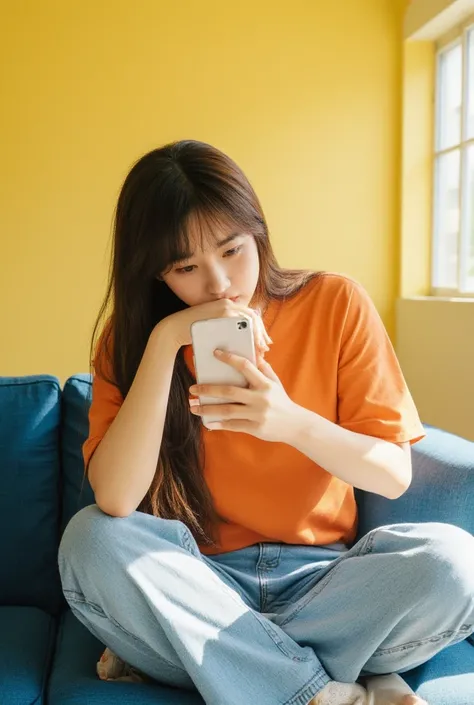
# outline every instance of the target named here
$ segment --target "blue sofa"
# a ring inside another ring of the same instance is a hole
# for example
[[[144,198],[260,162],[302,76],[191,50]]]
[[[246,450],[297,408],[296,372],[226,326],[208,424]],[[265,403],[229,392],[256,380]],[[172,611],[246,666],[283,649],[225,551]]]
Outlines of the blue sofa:
[[[203,702],[199,695],[153,684],[115,683],[100,682],[95,673],[95,665],[104,647],[71,614],[62,596],[56,560],[59,537],[70,517],[82,507],[93,502],[92,490],[83,480],[81,445],[88,432],[87,410],[90,402],[91,380],[89,375],[72,376],[62,388],[54,376],[0,378],[0,527],[3,544],[3,557],[0,569],[0,705],[111,705],[118,702],[133,705],[198,705]],[[414,447],[414,479],[409,491],[398,500],[392,501],[358,491],[360,514],[360,536],[375,526],[402,521],[437,521],[455,523],[474,534],[474,443],[427,426],[427,438]],[[474,705],[474,639],[470,639],[447,649],[427,663],[404,675],[412,688],[434,705]]]

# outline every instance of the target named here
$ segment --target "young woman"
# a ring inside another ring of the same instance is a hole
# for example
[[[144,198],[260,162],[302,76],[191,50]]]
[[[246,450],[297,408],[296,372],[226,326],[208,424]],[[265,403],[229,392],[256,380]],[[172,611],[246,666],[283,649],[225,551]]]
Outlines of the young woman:
[[[355,543],[357,520],[354,487],[395,499],[408,488],[411,478],[410,445],[425,435],[389,339],[372,302],[361,286],[344,275],[280,269],[273,255],[261,206],[245,175],[231,159],[209,145],[184,140],[142,156],[127,176],[117,204],[111,282],[98,321],[111,312],[95,350],[89,438],[84,446],[84,459],[97,504],[78,512],[65,531],[59,554],[64,594],[78,619],[127,664],[161,683],[198,691],[208,705],[356,705],[365,705],[376,674],[402,673],[424,662],[446,646],[464,639],[474,628],[474,572],[463,556],[474,554],[474,537],[457,527],[435,523],[390,525],[374,530]],[[194,381],[190,326],[195,320],[243,314],[253,315],[258,333],[258,367],[232,355],[215,351],[220,360],[244,372],[249,388],[199,387]],[[232,403],[203,409],[197,400],[203,394],[232,399]],[[218,411],[222,419],[211,431],[202,426],[200,416]],[[394,696],[390,702],[423,702]]]

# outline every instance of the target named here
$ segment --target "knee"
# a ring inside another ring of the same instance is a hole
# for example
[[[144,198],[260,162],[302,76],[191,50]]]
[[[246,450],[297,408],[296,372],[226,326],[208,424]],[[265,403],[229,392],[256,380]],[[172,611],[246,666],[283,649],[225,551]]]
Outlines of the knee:
[[[432,580],[433,584],[446,591],[446,596],[452,599],[468,598],[472,603],[474,599],[474,538],[470,533],[455,525],[443,523],[431,523],[426,525],[426,535],[425,548],[422,553],[425,571],[428,580]]]
[[[97,555],[107,544],[108,548],[117,541],[118,535],[117,531],[119,519],[108,515],[101,511],[97,505],[93,504],[82,509],[71,518],[65,529],[60,543],[58,557],[60,570],[66,565],[76,565],[83,557],[87,557],[89,563],[95,559]]]
[[[74,570],[80,569],[84,565],[90,570],[95,564],[103,571],[111,560],[115,562],[119,559],[121,554],[130,556],[142,550],[159,549],[160,544],[170,542],[177,545],[189,544],[193,540],[187,527],[180,521],[162,519],[140,512],[134,512],[126,517],[114,517],[106,514],[95,504],[84,508],[74,515],[66,527],[60,544],[58,557],[60,572],[67,566]]]
[[[405,567],[410,566],[413,582],[420,590],[420,597],[424,596],[429,599],[431,595],[439,605],[440,599],[446,599],[446,605],[460,606],[469,603],[474,610],[474,537],[466,531],[455,525],[431,522],[433,523],[404,525],[408,527],[408,532],[405,555]]]

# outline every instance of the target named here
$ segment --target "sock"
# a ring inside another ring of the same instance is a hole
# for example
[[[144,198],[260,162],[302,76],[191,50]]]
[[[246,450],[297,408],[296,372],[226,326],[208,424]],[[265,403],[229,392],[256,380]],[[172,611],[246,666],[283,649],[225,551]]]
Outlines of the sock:
[[[364,682],[365,688],[358,684],[353,684],[330,681],[317,696],[313,698],[309,705],[393,705],[401,702],[404,695],[416,695],[413,691],[398,673],[385,675],[367,677]]]
[[[334,681],[330,681],[311,701],[308,705],[368,705],[367,692],[361,685],[357,684],[345,683]]]

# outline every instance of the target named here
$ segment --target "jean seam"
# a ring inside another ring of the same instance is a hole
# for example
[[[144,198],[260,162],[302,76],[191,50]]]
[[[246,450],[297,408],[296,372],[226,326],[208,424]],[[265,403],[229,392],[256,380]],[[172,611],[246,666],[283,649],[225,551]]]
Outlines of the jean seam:
[[[268,587],[266,577],[266,570],[257,568],[257,575],[259,584],[260,604],[260,612],[265,612],[267,603],[268,593]]]
[[[266,567],[270,569],[272,569],[276,568],[280,564],[281,556],[281,545],[276,543],[276,547],[274,544],[274,548],[276,548],[276,554],[274,558],[268,561],[266,561]]]
[[[429,643],[435,643],[443,640],[444,639],[450,639],[455,635],[469,634],[469,631],[473,629],[473,625],[465,624],[458,630],[448,630],[433,636],[422,639],[416,640],[384,649],[378,649],[373,653],[371,658],[375,658],[402,652],[414,648],[418,648]],[[365,554],[371,553],[373,551],[376,534],[382,527],[377,528],[369,533],[365,548]]]
[[[240,606],[243,604],[245,607],[271,639],[274,644],[285,656],[293,661],[302,662],[306,662],[310,661],[310,657],[302,657],[291,654],[277,634],[273,631],[271,622],[254,610],[246,605],[243,599],[236,593],[223,581],[218,579],[217,575],[210,570],[211,578],[219,588],[224,590],[230,597],[230,598]],[[198,558],[201,558],[201,554],[196,555],[191,543],[189,529],[184,525],[181,534],[182,547],[189,551]],[[302,648],[295,642],[296,648]]]
[[[361,544],[358,551],[349,556],[344,554],[334,561],[329,567],[329,571],[326,577],[321,579],[306,595],[302,597],[293,610],[282,622],[279,622],[279,626],[282,627],[286,625],[291,621],[318,595],[327,587],[339,570],[342,564],[343,560],[345,560],[371,552],[373,544],[373,536],[376,532],[376,530],[366,535],[365,540]],[[339,561],[338,565],[333,564]]]
[[[148,649],[151,649],[145,642],[136,635],[130,632],[112,617],[104,612],[100,606],[85,599],[85,597],[79,593],[75,591],[65,589],[64,593],[68,595],[68,601],[77,604],[85,605],[100,616],[108,620],[125,634]],[[160,654],[156,654],[155,656],[164,662],[169,666],[182,674],[183,669],[171,662]]]
[[[267,611],[268,601],[269,601],[268,586],[268,577],[270,572],[278,567],[281,559],[281,544],[272,545],[273,550],[276,548],[276,555],[271,560],[264,558],[260,550],[260,555],[257,561],[256,570],[257,576],[259,583],[260,609],[259,611],[263,613]]]
[[[368,533],[367,540],[364,545],[363,548],[364,549],[363,554],[366,555],[372,553],[373,551],[375,539],[376,534],[378,533],[379,529],[375,529]],[[361,555],[361,551],[359,551],[357,555]]]
[[[447,630],[431,637],[427,637],[423,639],[416,640],[385,649],[381,649],[377,650],[373,653],[372,658],[380,656],[388,655],[408,650],[412,648],[417,648],[429,643],[435,643],[444,639],[450,639],[455,635],[462,635],[465,633],[467,636],[472,630],[474,625],[465,624],[458,630]]]
[[[283,705],[307,705],[308,701],[308,698],[312,698],[324,688],[331,679],[324,671],[322,674],[318,673],[307,681],[292,697],[284,702]]]
[[[200,559],[201,555],[200,552],[196,553],[195,547],[190,539],[190,533],[188,528],[184,525],[181,533],[181,537],[182,547],[196,557]]]

